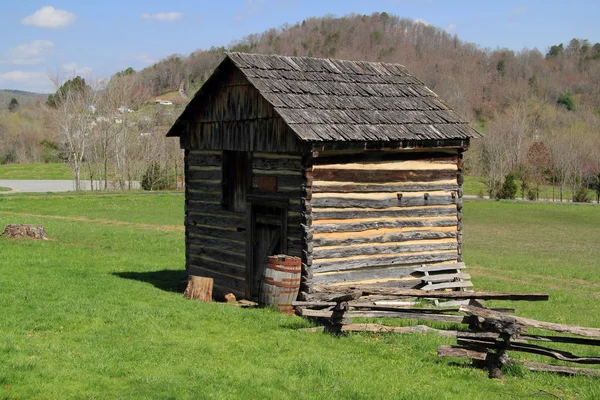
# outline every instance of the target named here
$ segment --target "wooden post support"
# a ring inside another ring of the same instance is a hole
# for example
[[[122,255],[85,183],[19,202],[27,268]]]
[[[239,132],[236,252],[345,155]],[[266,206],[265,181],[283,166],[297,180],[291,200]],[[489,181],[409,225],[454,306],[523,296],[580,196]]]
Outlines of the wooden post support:
[[[188,284],[186,289],[184,293],[184,296],[189,299],[193,299],[197,300],[201,302],[211,302],[212,298],[213,284],[213,279],[204,277],[194,276],[190,276],[188,280]]]

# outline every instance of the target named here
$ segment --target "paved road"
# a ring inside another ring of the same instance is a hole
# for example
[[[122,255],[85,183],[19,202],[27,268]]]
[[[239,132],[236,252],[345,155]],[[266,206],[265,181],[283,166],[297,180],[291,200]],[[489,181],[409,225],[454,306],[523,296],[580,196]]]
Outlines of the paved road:
[[[75,191],[75,182],[72,180],[0,180],[0,187],[6,187],[14,190],[7,192],[0,192],[0,194],[23,192],[60,192]],[[90,190],[90,181],[81,181],[81,190]],[[139,183],[134,182],[134,187],[139,187]],[[97,183],[95,183],[96,188]]]

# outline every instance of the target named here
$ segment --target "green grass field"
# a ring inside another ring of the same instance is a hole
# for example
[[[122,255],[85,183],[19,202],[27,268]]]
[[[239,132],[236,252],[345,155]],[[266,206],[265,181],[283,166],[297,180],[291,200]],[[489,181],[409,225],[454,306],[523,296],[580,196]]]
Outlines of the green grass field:
[[[6,164],[0,165],[0,179],[21,180],[70,180],[74,178],[70,168],[69,164],[63,163],[51,163],[47,164],[37,163],[35,164]]]
[[[436,353],[439,344],[453,344],[453,340],[435,335],[385,335],[353,334],[345,338],[296,330],[312,323],[300,318],[281,315],[267,309],[244,309],[219,303],[204,304],[186,300],[175,289],[184,279],[183,195],[167,193],[131,194],[0,195],[0,229],[10,223],[44,224],[50,241],[0,239],[0,399],[140,398],[197,399],[487,399],[499,398],[562,399],[599,399],[600,379],[529,373],[491,381],[484,370],[471,368],[467,361],[437,358]],[[480,201],[466,201],[465,206],[465,258],[478,290],[549,291],[550,302],[501,304],[516,307],[518,315],[558,322],[600,327],[600,283],[598,233],[600,210],[598,206]],[[531,360],[551,362],[531,355]]]

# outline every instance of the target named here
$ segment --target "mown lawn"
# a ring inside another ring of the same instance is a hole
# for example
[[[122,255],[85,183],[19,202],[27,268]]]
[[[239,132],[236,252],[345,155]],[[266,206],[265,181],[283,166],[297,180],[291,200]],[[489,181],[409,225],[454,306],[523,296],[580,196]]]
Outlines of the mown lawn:
[[[485,371],[471,368],[466,361],[436,358],[438,344],[453,344],[453,340],[435,335],[380,335],[354,334],[346,337],[300,332],[296,328],[312,326],[310,321],[278,314],[270,310],[243,309],[218,303],[206,304],[185,300],[176,288],[184,279],[183,195],[166,193],[139,194],[0,195],[0,229],[9,223],[44,224],[50,241],[0,240],[0,399],[142,398],[209,399],[488,399],[492,398],[571,399],[596,399],[600,397],[600,380],[581,377],[571,378],[539,373],[522,373],[497,381],[488,379]],[[552,295],[548,303],[513,303],[520,316],[600,327],[600,275],[596,261],[600,258],[597,229],[600,224],[600,207],[586,205],[527,204],[487,201],[465,202],[465,255],[476,287],[483,290],[546,291]]]
[[[50,163],[46,164],[40,163],[34,163],[32,164],[6,164],[0,165],[0,179],[9,180],[73,180],[73,175],[69,165],[65,163]]]

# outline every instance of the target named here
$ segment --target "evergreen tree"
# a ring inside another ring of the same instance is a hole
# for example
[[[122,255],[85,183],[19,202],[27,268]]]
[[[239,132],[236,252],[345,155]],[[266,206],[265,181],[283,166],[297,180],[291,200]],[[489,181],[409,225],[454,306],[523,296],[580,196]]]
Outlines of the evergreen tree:
[[[17,99],[13,97],[13,99],[12,97],[8,106],[8,110],[11,112],[13,112],[17,111],[20,106],[20,105]]]

